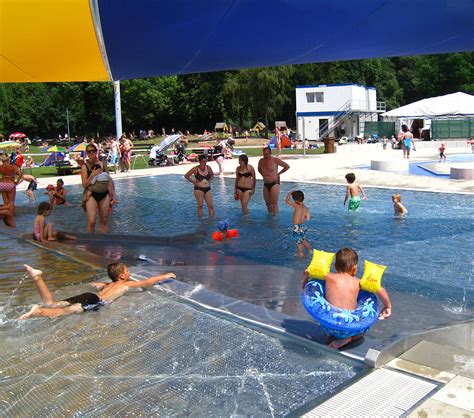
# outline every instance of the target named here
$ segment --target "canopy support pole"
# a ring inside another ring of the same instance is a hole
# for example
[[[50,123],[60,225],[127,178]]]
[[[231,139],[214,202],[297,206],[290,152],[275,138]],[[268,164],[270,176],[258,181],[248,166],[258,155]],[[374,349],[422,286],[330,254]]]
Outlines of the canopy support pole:
[[[121,137],[123,132],[122,127],[121,103],[120,88],[120,81],[114,81],[113,83],[114,87],[114,91],[115,111],[116,133],[116,135],[117,141]]]

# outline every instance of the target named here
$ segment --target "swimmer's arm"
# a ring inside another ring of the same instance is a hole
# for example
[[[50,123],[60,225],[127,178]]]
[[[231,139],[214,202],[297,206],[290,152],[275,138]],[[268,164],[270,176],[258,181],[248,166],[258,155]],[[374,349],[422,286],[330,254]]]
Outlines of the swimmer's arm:
[[[99,290],[101,290],[106,287],[108,283],[96,282],[92,282],[91,285],[92,286]]]
[[[310,213],[308,208],[306,206],[305,209],[305,214],[304,219],[307,221],[311,220],[310,219]]]
[[[166,280],[172,278],[176,278],[176,275],[173,273],[167,273],[160,275],[151,277],[147,279],[139,281],[128,281],[124,283],[126,286],[130,288],[149,287],[161,281]]]
[[[260,159],[258,163],[258,171],[262,176],[263,177],[264,175],[262,171],[262,163],[263,159]]]
[[[237,190],[238,176],[239,166],[237,166],[236,171],[235,183],[234,188],[234,193],[236,197],[237,195]]]
[[[363,200],[365,200],[367,199],[366,196],[365,192],[360,184],[359,186],[358,184],[359,189],[362,194],[363,198],[362,196]]]
[[[382,286],[377,293],[377,295],[381,300],[384,306],[383,307],[379,315],[379,320],[383,320],[387,318],[391,315],[392,307],[390,299],[387,292]]]
[[[346,189],[346,194],[344,200],[343,206],[345,206],[346,203],[350,195],[350,188],[348,185]]]
[[[206,166],[208,167],[208,173],[210,174],[210,178],[209,181],[211,181],[214,176],[214,173],[211,167],[210,166]]]
[[[302,290],[306,285],[308,282],[310,277],[308,272],[306,269],[301,275],[300,280]]]
[[[256,188],[256,174],[254,169],[251,165],[249,170],[252,176],[253,180],[252,189],[252,193],[254,193]]]
[[[277,160],[278,166],[279,164],[282,168],[282,171],[281,169],[279,173],[278,171],[278,176],[279,176],[288,170],[291,167],[288,164],[280,159],[276,158]]]
[[[19,167],[16,167],[15,171],[18,177],[15,183],[17,185],[21,183],[23,179],[23,173]]]
[[[185,179],[192,183],[192,184],[196,185],[197,183],[196,181],[191,178],[191,177],[195,172],[197,168],[195,167],[193,167],[184,175]]]
[[[44,231],[45,223],[45,219],[44,217],[40,217],[42,218],[38,221],[39,225],[40,237],[40,242],[47,242],[47,239],[44,238]]]

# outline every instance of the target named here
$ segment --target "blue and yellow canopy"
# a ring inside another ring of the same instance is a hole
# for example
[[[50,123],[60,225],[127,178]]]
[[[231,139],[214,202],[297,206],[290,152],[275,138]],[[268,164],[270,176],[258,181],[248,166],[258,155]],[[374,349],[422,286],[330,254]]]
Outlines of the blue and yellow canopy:
[[[474,0],[167,0],[0,0],[0,82],[93,81],[117,80],[153,76],[203,72],[242,68],[379,57],[413,55],[474,50]]]

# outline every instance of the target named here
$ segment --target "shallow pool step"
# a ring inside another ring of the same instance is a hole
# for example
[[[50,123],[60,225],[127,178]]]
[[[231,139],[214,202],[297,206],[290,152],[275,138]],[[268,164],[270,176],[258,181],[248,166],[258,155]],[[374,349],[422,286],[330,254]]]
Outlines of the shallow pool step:
[[[400,358],[417,364],[452,373],[470,378],[474,378],[474,352],[465,350],[447,345],[438,344],[427,341],[421,341],[409,350],[402,354]]]
[[[401,373],[385,369],[377,369],[357,382],[321,404],[303,416],[308,417],[372,417],[376,416],[391,417],[398,417],[405,414],[438,387],[436,384]]]

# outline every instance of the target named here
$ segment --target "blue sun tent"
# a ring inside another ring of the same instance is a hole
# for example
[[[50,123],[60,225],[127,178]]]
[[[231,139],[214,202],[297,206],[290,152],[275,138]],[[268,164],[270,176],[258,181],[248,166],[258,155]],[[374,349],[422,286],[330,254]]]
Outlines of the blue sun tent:
[[[474,0],[183,0],[71,0],[60,2],[56,0],[0,0],[2,23],[0,27],[0,82],[79,81],[118,80],[154,76],[205,72],[255,67],[382,57],[472,51],[474,46]]]

